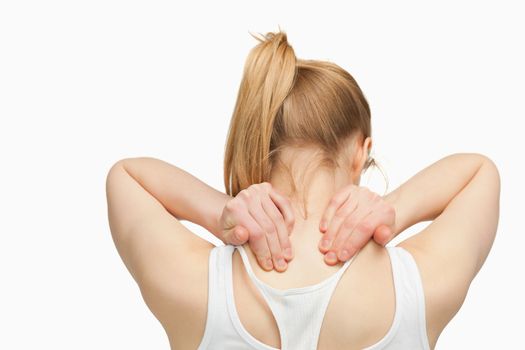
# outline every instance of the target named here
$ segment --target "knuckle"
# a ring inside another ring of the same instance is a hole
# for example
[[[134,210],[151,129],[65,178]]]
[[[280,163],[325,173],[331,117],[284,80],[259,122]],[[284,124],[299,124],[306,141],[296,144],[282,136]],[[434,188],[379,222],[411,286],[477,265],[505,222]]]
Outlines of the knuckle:
[[[357,250],[357,248],[355,244],[356,243],[351,240],[347,240],[349,241],[345,242],[344,248],[349,252],[351,253]]]
[[[260,230],[256,230],[252,232],[251,238],[254,239],[260,239],[264,236],[264,232]]]
[[[265,181],[266,182],[261,183],[261,185],[264,189],[269,190],[273,187],[272,186],[269,182]]]
[[[277,210],[272,210],[270,214],[269,215],[271,219],[275,222],[280,221],[278,220],[283,220],[283,218],[279,211]]]
[[[231,200],[227,202],[225,206],[226,209],[232,211],[237,208],[237,206],[236,201],[232,200]]]
[[[276,213],[272,213],[271,212],[270,217],[274,223],[277,223],[281,221],[282,220],[282,216]]]
[[[254,193],[262,194],[263,193],[267,193],[270,191],[271,187],[271,185],[267,182],[261,182],[263,183],[255,184],[253,187],[253,188]]]
[[[342,219],[340,218],[345,218],[347,215],[344,211],[340,210],[339,210],[333,215],[336,217]]]
[[[342,235],[339,235],[332,243],[330,250],[335,251],[339,251],[341,247],[344,242],[343,238],[342,240]]]
[[[364,221],[360,223],[359,224],[357,227],[359,231],[369,233],[367,232],[371,232],[373,229],[372,224],[369,222]]]
[[[266,231],[267,235],[271,236],[276,235],[277,235],[277,231],[272,225],[272,227],[267,229]]]
[[[346,220],[343,224],[343,228],[346,230],[351,230],[354,226],[354,221],[352,220]]]
[[[329,206],[334,206],[338,204],[338,198],[336,197],[332,197],[329,202]]]
[[[276,233],[276,230],[274,225],[270,223],[268,223],[264,224],[264,227],[263,227],[266,233],[271,235]]]

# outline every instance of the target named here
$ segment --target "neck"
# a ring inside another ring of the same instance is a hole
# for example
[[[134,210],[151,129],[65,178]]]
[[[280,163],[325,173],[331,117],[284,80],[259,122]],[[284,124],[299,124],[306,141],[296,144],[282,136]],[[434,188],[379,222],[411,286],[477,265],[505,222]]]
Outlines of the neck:
[[[330,200],[339,189],[352,183],[351,178],[347,173],[340,170],[329,171],[320,168],[305,178],[306,187],[302,190],[302,184],[296,177],[294,180],[298,187],[293,195],[293,187],[290,186],[288,174],[278,173],[273,173],[270,182],[273,188],[283,195],[288,197],[291,203],[294,217],[294,227],[289,235],[294,257],[289,264],[288,271],[295,272],[301,275],[305,270],[314,271],[325,271],[322,273],[331,273],[343,266],[342,262],[329,266],[324,261],[324,255],[318,247],[323,234],[319,229],[320,220]],[[249,256],[252,267],[257,266],[257,261],[247,242],[243,244],[244,248],[250,251]],[[306,204],[306,218],[304,215],[303,198]],[[263,270],[257,267],[258,270]]]
[[[323,234],[319,229],[320,221],[331,198],[342,188],[353,183],[358,185],[360,177],[352,173],[348,162],[342,162],[342,166],[330,169],[320,166],[314,167],[319,163],[315,161],[316,151],[300,149],[291,151],[287,150],[282,154],[282,165],[286,163],[287,167],[278,166],[273,169],[269,181],[275,190],[290,200],[294,218],[294,226],[289,238],[293,251],[294,257],[290,266],[299,269],[307,266],[329,270],[337,268],[342,264],[329,266],[324,263],[324,256],[319,249],[318,246]],[[252,267],[256,262],[255,258],[251,252]],[[242,246],[246,248],[250,245],[246,243]]]
[[[324,268],[331,269],[340,266],[340,263],[330,267],[324,263],[324,256],[321,252],[318,247],[323,234],[319,229],[320,221],[331,198],[342,188],[353,183],[353,177],[345,170],[338,168],[331,170],[324,168],[319,168],[304,177],[304,181],[300,181],[301,178],[294,177],[294,181],[297,187],[294,194],[288,174],[279,172],[273,173],[270,182],[275,190],[289,198],[292,208],[295,221],[293,229],[289,237],[294,253],[294,260],[300,262],[299,265],[304,265],[304,262],[322,264]]]
[[[323,168],[319,168],[302,177],[296,176],[292,178],[297,187],[294,192],[293,185],[291,185],[289,175],[282,172],[273,172],[270,182],[275,190],[289,199],[291,203],[296,224],[299,223],[307,223],[318,224],[330,200],[340,189],[353,183],[353,178],[352,174],[339,168],[332,170]]]

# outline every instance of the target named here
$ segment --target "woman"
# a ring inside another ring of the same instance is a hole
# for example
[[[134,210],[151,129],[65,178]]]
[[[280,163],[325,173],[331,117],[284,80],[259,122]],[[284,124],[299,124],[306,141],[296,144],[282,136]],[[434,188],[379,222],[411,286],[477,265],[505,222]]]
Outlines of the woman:
[[[422,170],[383,198],[359,186],[360,174],[372,164],[370,110],[364,95],[351,75],[333,63],[297,59],[283,32],[266,34],[248,56],[229,132],[225,157],[225,182],[227,194],[218,192],[182,170],[158,159],[141,157],[120,160],[109,171],[106,186],[110,227],[118,252],[138,285],[146,303],[165,329],[173,349],[433,349],[441,332],[462,305],[470,284],[484,262],[492,245],[498,224],[500,180],[496,166],[488,157],[475,153],[457,153],[441,159]],[[217,247],[190,232],[177,220],[189,220],[202,226],[229,244]],[[395,246],[385,247],[386,243],[405,229],[421,221],[433,221],[426,228]]]

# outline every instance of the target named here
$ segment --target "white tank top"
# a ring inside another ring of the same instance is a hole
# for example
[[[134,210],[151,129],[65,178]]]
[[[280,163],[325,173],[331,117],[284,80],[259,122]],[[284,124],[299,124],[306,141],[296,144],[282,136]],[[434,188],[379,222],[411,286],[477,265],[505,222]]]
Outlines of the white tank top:
[[[274,315],[279,330],[282,350],[316,350],[324,315],[331,297],[339,280],[356,255],[344,263],[340,269],[322,282],[310,286],[280,290],[272,287],[257,278],[252,269],[243,246],[224,245],[211,249],[209,260],[209,279],[207,319],[204,334],[198,350],[210,349],[247,350],[251,349],[264,350],[279,350],[257,340],[243,326],[237,313],[234,297],[232,279],[232,254],[238,248],[249,276],[263,296]],[[430,349],[426,330],[424,294],[418,268],[411,254],[401,247],[386,246],[391,261],[396,303],[394,319],[390,329],[383,338],[364,350],[391,349],[426,349]]]

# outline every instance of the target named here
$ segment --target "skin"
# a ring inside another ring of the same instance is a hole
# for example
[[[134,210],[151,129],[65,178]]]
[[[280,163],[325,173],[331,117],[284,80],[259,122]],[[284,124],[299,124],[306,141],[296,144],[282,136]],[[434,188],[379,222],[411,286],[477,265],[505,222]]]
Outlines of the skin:
[[[108,173],[106,184],[110,230],[120,256],[138,285],[147,305],[166,330],[172,348],[194,348],[199,344],[206,321],[208,257],[214,245],[198,237],[182,225],[178,220],[190,220],[220,235],[221,231],[220,220],[225,204],[230,198],[211,188],[177,167],[157,159],[140,157],[124,159],[114,164]],[[435,346],[438,336],[462,305],[471,282],[485,261],[493,242],[498,222],[500,182],[498,170],[493,162],[482,154],[460,154],[445,157],[424,169],[382,199],[395,209],[394,236],[418,222],[433,221],[427,228],[398,244],[414,257],[421,275],[425,298],[426,331],[431,348]],[[387,280],[389,264],[383,248],[370,239],[340,282],[339,297],[334,296],[334,306],[326,314],[328,333],[321,333],[319,349],[335,348],[344,343],[350,348],[359,348],[380,338],[388,328],[392,307],[392,285],[378,283]],[[296,217],[291,238],[294,249],[294,262],[286,274],[256,268],[255,273],[276,288],[288,288],[290,284],[307,285],[326,278],[339,267],[327,265],[319,251],[319,231],[321,212],[328,203],[339,206],[323,189],[335,182],[317,173],[310,188],[308,205],[313,215],[303,221]],[[236,282],[235,293],[242,321],[250,332],[264,338],[268,344],[278,344],[278,332],[267,309],[258,306],[256,295],[245,288],[248,284]],[[357,324],[341,309],[356,311],[361,307],[364,313]],[[239,257],[234,255],[234,282],[243,277]],[[349,187],[342,182],[336,182],[337,191],[345,192]],[[286,192],[276,176],[271,186]],[[251,263],[256,259],[253,253],[247,249]],[[359,286],[366,286],[365,291],[359,291]],[[362,154],[353,159],[363,159]]]
[[[293,257],[293,249],[288,236],[294,226],[296,219],[305,220],[300,204],[303,194],[308,204],[308,214],[309,222],[319,222],[319,232],[324,234],[319,243],[319,249],[325,256],[325,262],[331,266],[349,259],[373,237],[379,244],[385,245],[392,237],[395,215],[393,208],[378,195],[358,185],[362,169],[371,145],[371,138],[357,138],[348,157],[343,157],[342,166],[332,169],[318,168],[313,171],[303,171],[302,167],[294,167],[293,164],[308,164],[315,155],[316,148],[287,149],[282,152],[281,159],[286,163],[299,170],[292,173],[295,183],[302,183],[301,179],[310,178],[307,194],[297,193],[292,197],[292,190],[285,171],[273,171],[270,182],[252,185],[227,202],[221,217],[220,222],[225,243],[239,245],[248,242],[260,266],[267,271],[273,268],[281,273],[287,269],[288,263]],[[333,196],[334,191],[339,194]]]

